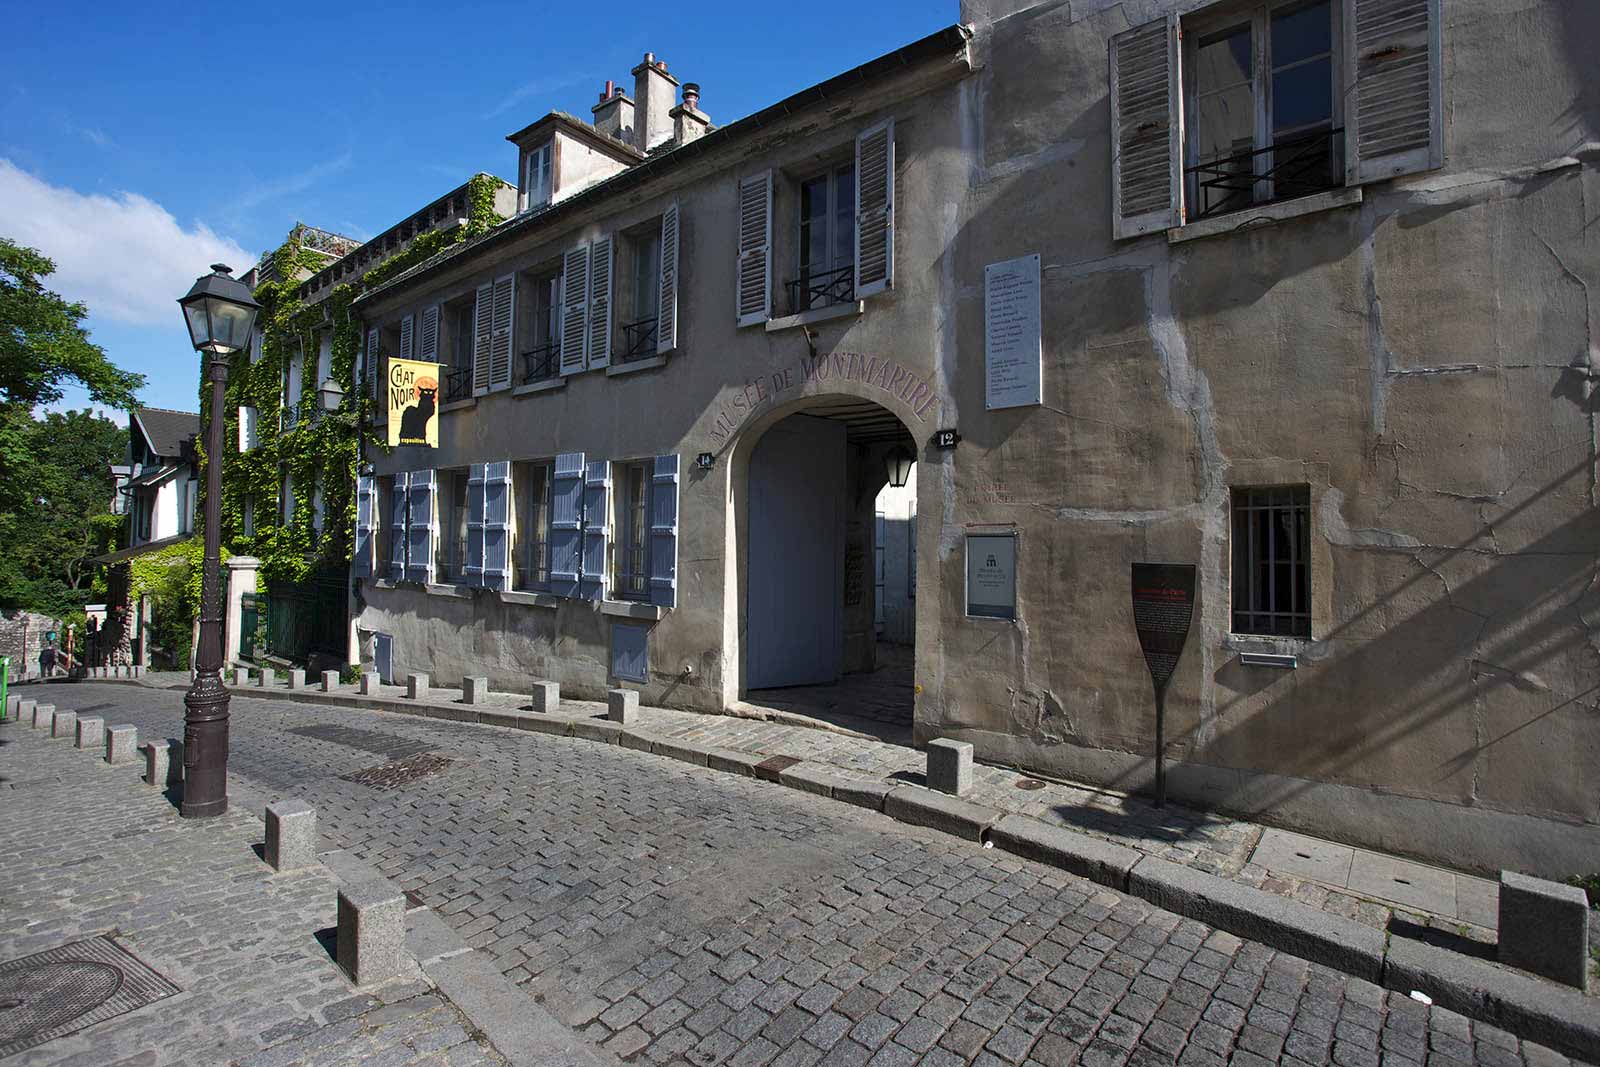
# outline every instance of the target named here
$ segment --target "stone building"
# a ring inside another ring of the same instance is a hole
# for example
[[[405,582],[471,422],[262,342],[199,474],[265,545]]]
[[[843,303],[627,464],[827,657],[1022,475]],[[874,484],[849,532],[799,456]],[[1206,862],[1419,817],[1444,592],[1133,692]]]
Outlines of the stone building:
[[[1600,854],[1594,399],[1600,89],[1582,43],[1600,38],[1600,10],[1579,0],[1328,0],[1239,3],[968,0],[957,24],[726,126],[712,126],[693,87],[647,55],[631,97],[608,86],[590,124],[556,113],[518,132],[518,216],[369,290],[358,300],[373,377],[393,354],[436,356],[454,376],[439,410],[439,447],[373,450],[357,496],[360,654],[449,683],[476,674],[511,690],[543,677],[584,698],[628,684],[648,703],[744,714],[815,698],[815,715],[865,729],[851,696],[878,665],[872,573],[875,501],[902,449],[916,459],[914,655],[899,710],[907,739],[966,738],[984,759],[1132,792],[1150,787],[1154,738],[1152,690],[1131,620],[1129,565],[1142,560],[1197,565],[1195,622],[1168,699],[1168,789],[1180,800],[1459,865],[1573,874]],[[896,713],[874,690],[874,717]]]

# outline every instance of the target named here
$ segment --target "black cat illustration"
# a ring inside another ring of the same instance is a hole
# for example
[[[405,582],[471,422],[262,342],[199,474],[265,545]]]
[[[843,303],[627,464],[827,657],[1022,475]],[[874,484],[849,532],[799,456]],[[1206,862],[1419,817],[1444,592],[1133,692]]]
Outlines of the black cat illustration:
[[[402,411],[399,439],[401,443],[426,443],[428,424],[435,414],[438,383],[433,377],[424,376],[416,379],[416,402]]]

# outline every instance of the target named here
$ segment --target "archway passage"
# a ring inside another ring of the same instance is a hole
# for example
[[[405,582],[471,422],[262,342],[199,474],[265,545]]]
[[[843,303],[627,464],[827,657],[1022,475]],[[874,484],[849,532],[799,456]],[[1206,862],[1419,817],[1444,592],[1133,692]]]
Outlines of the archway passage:
[[[754,710],[805,718],[900,743],[910,743],[914,711],[915,613],[915,482],[909,477],[916,444],[895,414],[874,403],[854,397],[821,398],[770,426],[756,443],[748,467],[743,701]]]

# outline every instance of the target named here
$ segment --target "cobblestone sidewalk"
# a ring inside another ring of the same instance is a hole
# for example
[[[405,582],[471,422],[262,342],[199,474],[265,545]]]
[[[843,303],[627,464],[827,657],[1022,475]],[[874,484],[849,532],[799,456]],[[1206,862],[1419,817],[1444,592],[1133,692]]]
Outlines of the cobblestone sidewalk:
[[[6,1067],[47,1064],[62,1067],[317,1067],[361,1063],[439,1067],[503,1064],[499,1054],[476,1039],[467,1020],[418,973],[363,994],[352,989],[317,935],[335,923],[336,884],[324,867],[274,874],[252,849],[263,835],[254,797],[235,789],[233,810],[218,819],[182,821],[169,799],[140,780],[142,764],[107,765],[98,753],[77,749],[69,739],[48,739],[26,725],[4,724],[0,734],[0,962],[104,934],[178,987],[175,995],[1,1058]],[[30,1009],[58,1012],[67,993],[62,989],[0,1015],[0,1051],[27,1029],[18,1016]]]

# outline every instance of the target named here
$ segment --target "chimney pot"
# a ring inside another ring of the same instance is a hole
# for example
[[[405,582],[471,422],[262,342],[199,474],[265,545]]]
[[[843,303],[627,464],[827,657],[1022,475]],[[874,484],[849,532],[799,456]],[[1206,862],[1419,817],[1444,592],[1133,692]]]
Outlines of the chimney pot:
[[[698,109],[698,103],[700,95],[700,87],[698,83],[684,83],[682,87],[682,94],[683,106],[691,108]]]

